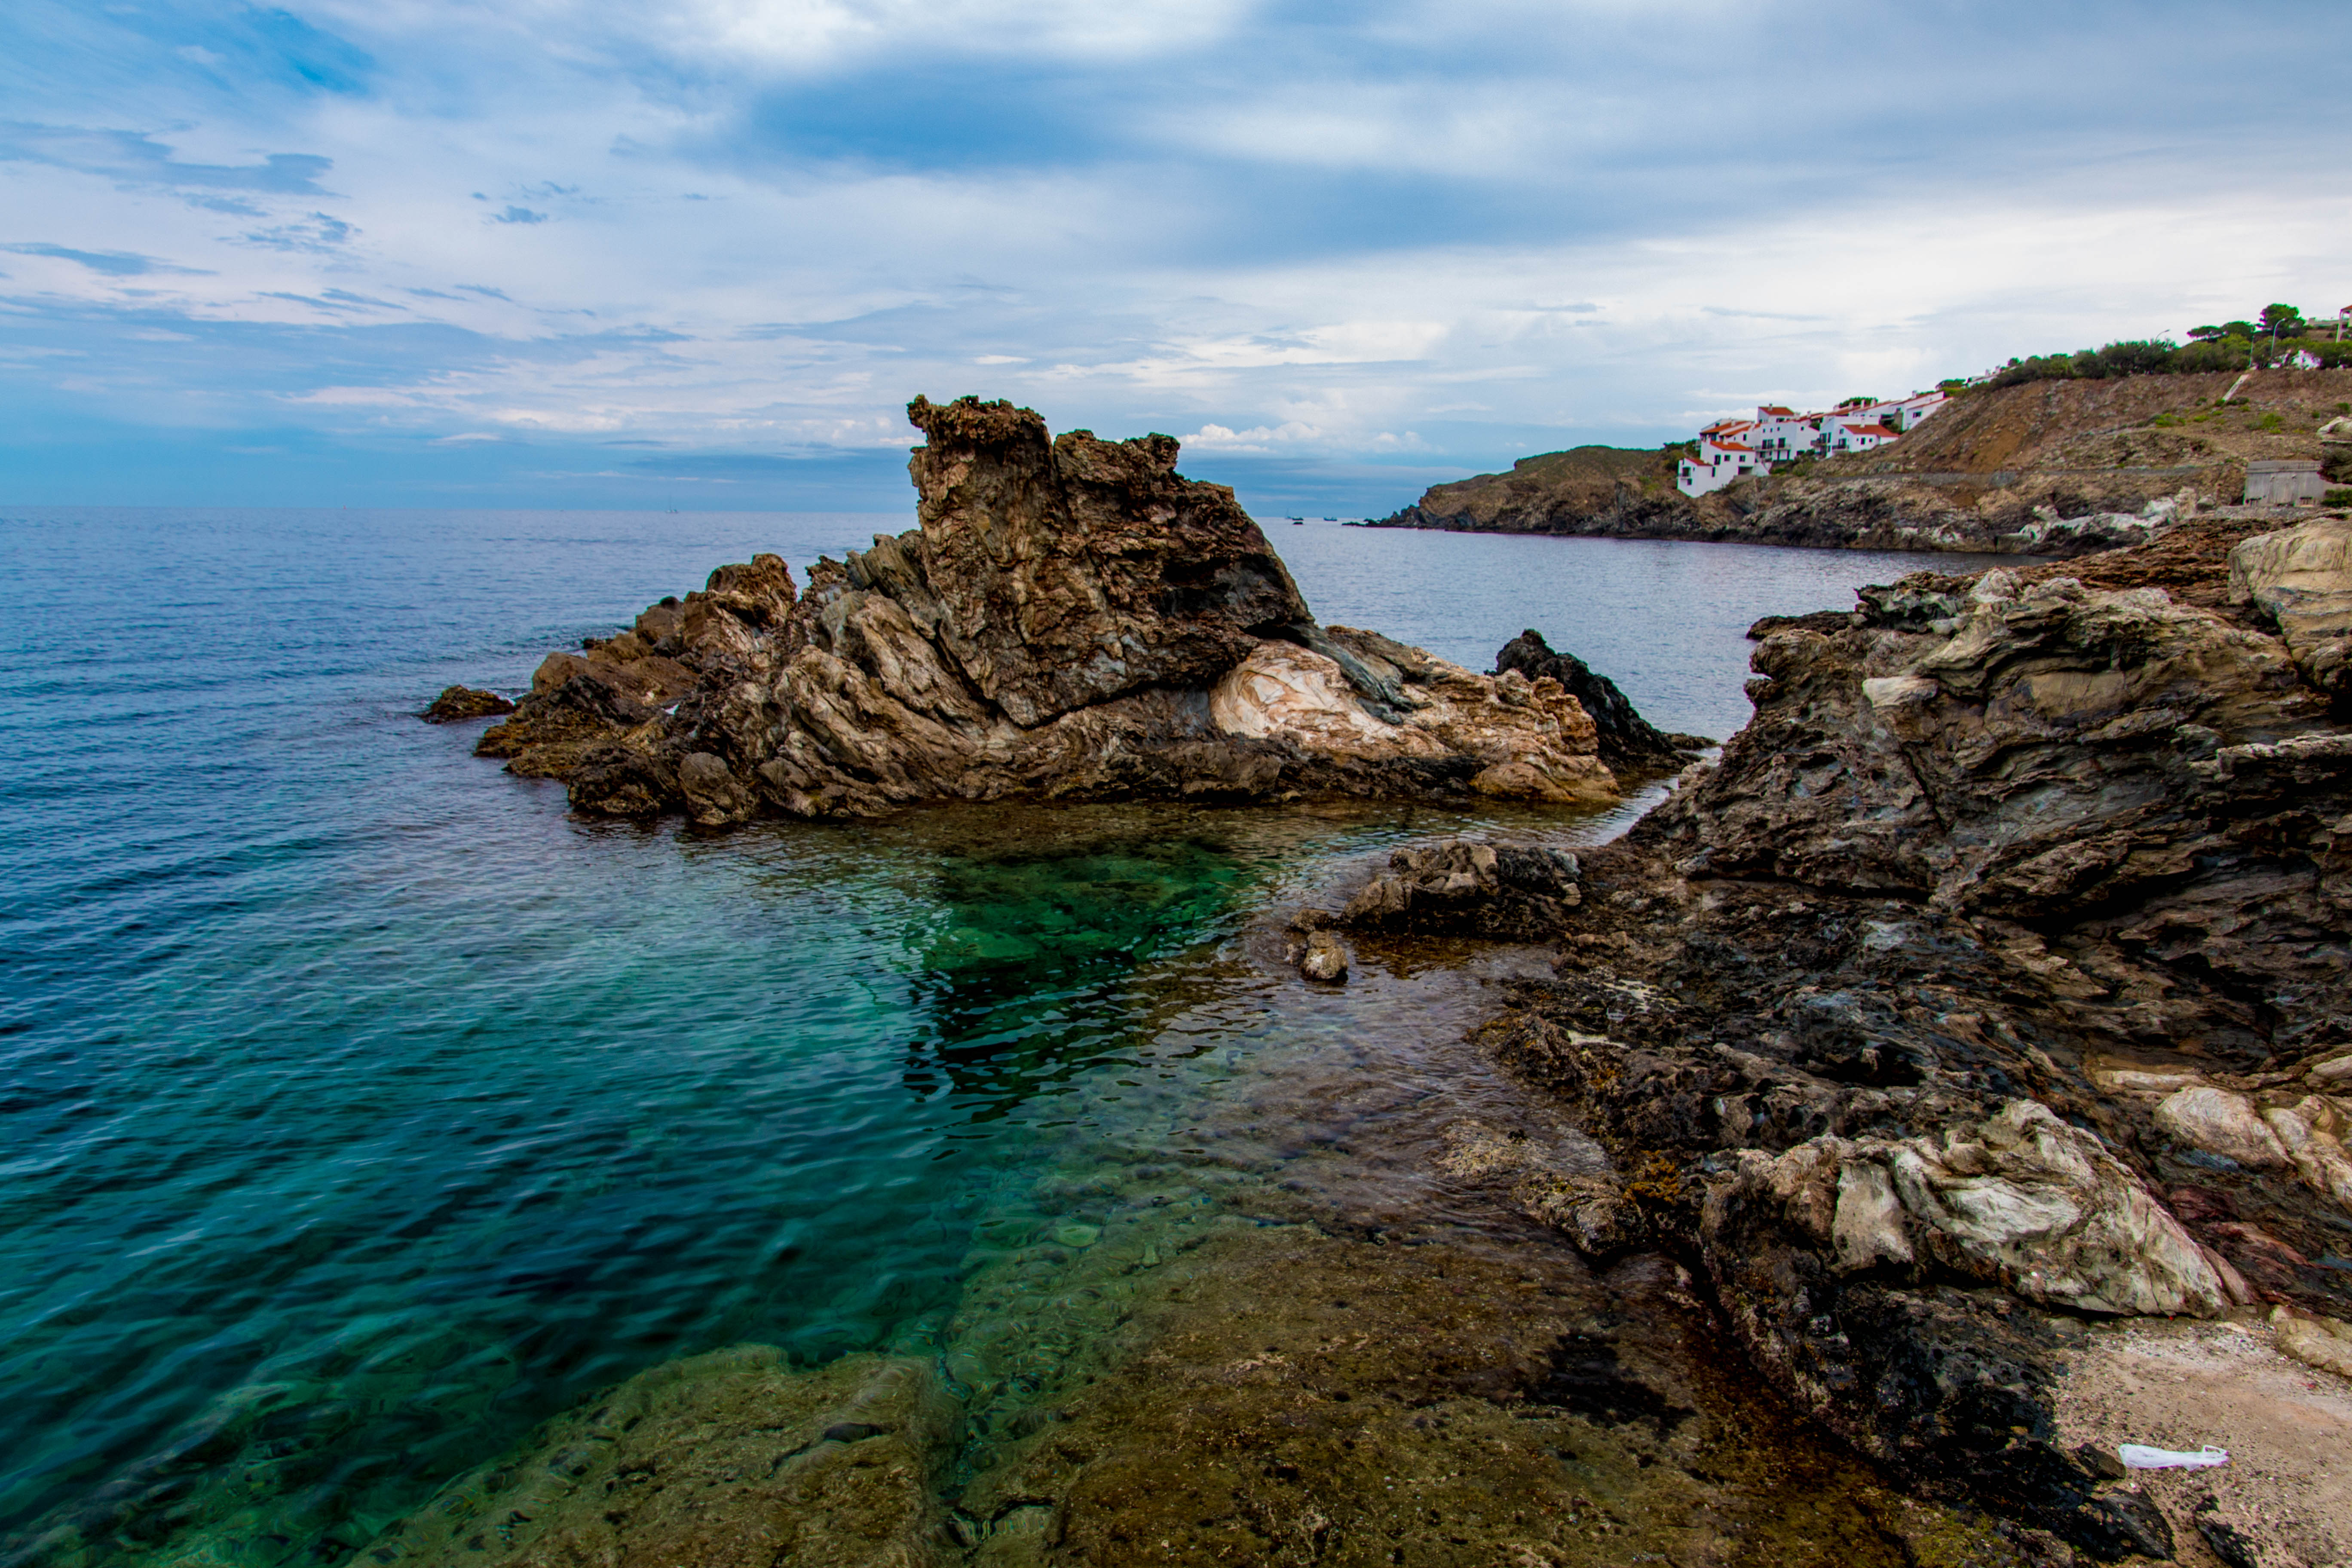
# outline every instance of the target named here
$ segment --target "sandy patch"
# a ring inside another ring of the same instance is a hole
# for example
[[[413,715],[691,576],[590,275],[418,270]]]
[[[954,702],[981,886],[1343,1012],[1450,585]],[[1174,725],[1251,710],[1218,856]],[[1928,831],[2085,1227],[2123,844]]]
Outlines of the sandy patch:
[[[2208,1470],[2135,1472],[2129,1482],[2157,1500],[2173,1525],[2182,1563],[2220,1563],[2200,1525],[2225,1527],[2249,1544],[2261,1568],[2329,1568],[2352,1562],[2352,1383],[2305,1365],[2278,1351],[2266,1323],[2137,1321],[2095,1328],[2060,1387],[2061,1437],[2065,1446],[2092,1443],[2110,1453],[2123,1441],[2185,1450],[2210,1443],[2230,1450],[2229,1465]]]

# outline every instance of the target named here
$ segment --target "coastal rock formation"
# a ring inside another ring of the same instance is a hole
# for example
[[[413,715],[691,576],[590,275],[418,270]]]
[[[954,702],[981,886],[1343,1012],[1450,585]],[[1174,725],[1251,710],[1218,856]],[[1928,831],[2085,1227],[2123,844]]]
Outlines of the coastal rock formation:
[[[1454,531],[1766,542],[1785,545],[2075,556],[2137,543],[2169,521],[2240,500],[2248,460],[2319,458],[2336,473],[2350,447],[2329,435],[2352,391],[2352,370],[2336,370],[2209,374],[2153,374],[1970,389],[1901,438],[1870,452],[1808,462],[1694,500],[1674,488],[1674,451],[1588,447],[1522,459],[1509,471],[1433,486],[1418,501],[1377,524]]]
[[[2310,683],[2331,696],[2339,706],[2352,705],[2352,668],[2347,668],[2347,650],[2352,648],[2352,521],[2335,518],[2247,540],[2230,552],[2230,597],[2231,604],[2254,606],[2275,626],[2293,658]]]
[[[1557,916],[1553,977],[1522,984],[1483,1034],[1505,1065],[1571,1105],[1611,1154],[1626,1221],[1563,1229],[1582,1246],[1630,1230],[1680,1249],[1706,1278],[1757,1363],[1802,1406],[1927,1491],[1980,1497],[2097,1557],[2169,1553],[2171,1523],[2059,1444],[2061,1383],[2085,1321],[2133,1314],[2225,1315],[2263,1301],[2342,1321],[2352,1300],[2340,1240],[2352,1204],[2352,737],[2326,680],[2337,522],[2255,538],[2252,521],[2200,520],[2088,562],[1953,577],[1925,573],[1862,595],[1856,612],[1761,627],[1750,724],[1619,843],[1580,854],[1580,900]]]
[[[1504,940],[1538,940],[1558,931],[1569,911],[1580,901],[1579,860],[1564,851],[1456,839],[1392,851],[1387,868],[1354,895],[1340,917],[1345,923],[1482,936]]]
[[[564,779],[579,810],[628,817],[680,809],[711,827],[769,813],[807,817],[863,815],[913,802],[1033,797],[1279,799],[1310,792],[1401,796],[1475,795],[1538,802],[1608,801],[1619,789],[1589,714],[1553,678],[1477,675],[1377,634],[1317,624],[1286,569],[1228,489],[1176,475],[1177,442],[1161,435],[1108,443],[1079,430],[1052,439],[1034,412],[966,398],[943,406],[918,397],[908,415],[928,438],[911,460],[920,526],[838,563],[820,560],[803,591],[775,555],[718,569],[705,590],[650,606],[626,632],[547,658],[513,719],[486,733],[479,749],[523,773]]]
[[[1558,681],[1593,719],[1601,757],[1612,766],[1647,770],[1678,767],[1691,754],[1713,743],[1703,737],[1670,734],[1657,730],[1643,720],[1616,685],[1572,655],[1554,651],[1540,633],[1530,627],[1507,644],[1496,657],[1496,674],[1517,672],[1530,680],[1549,678]]]
[[[497,693],[452,684],[419,714],[425,721],[439,724],[506,715],[514,711],[516,704]]]

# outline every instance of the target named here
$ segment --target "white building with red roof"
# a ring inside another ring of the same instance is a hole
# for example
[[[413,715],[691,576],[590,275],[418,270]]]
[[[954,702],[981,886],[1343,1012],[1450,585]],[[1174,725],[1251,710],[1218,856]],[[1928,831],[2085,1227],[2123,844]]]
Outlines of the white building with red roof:
[[[1855,398],[1824,413],[1801,413],[1783,405],[1759,405],[1754,420],[1722,420],[1700,432],[1696,457],[1681,460],[1677,468],[1677,489],[1694,498],[1718,490],[1742,478],[1769,474],[1775,467],[1809,456],[1826,457],[1874,450],[1910,430],[1949,400],[1938,389],[1895,400]]]

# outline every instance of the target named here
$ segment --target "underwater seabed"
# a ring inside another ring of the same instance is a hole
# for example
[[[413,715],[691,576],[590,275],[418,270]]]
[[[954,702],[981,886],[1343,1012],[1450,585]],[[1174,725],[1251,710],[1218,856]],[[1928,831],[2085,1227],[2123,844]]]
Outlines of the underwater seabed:
[[[384,1337],[353,1323],[352,1363],[236,1391],[146,1470],[36,1531],[19,1559],[46,1564],[543,1563],[1999,1563],[2013,1553],[1987,1526],[1887,1491],[1866,1465],[1766,1398],[1676,1265],[1638,1255],[1599,1275],[1509,1201],[1528,1174],[1598,1169],[1603,1152],[1502,1076],[1468,1035],[1494,985],[1544,971],[1541,951],[1362,940],[1344,986],[1308,985],[1281,963],[1280,919],[1302,900],[1328,903],[1394,843],[1468,827],[1590,844],[1622,827],[1641,803],[1599,820],[1489,814],[1472,818],[1371,805],[1229,813],[1167,807],[965,808],[847,829],[775,828],[680,851],[761,858],[786,834],[833,833],[837,871],[900,882],[913,911],[889,939],[908,963],[901,1080],[875,1092],[942,1098],[959,1111],[940,1150],[910,1166],[873,1258],[913,1246],[955,1260],[931,1289],[912,1270],[862,1321],[662,1360],[433,1490],[515,1423],[509,1393],[541,1346],[456,1328]],[[815,1169],[793,1202],[820,1210],[828,1199]],[[463,1325],[461,1305],[433,1302],[422,1314]]]

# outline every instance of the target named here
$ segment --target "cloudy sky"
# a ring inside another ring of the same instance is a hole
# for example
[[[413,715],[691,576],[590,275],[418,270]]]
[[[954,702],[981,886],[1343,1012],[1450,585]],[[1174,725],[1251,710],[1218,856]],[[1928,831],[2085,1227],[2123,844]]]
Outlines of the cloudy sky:
[[[2316,313],[2352,301],[2352,5],[2163,0],[1896,0],[1851,6],[1698,0],[296,0],[269,9],[162,0],[7,0],[0,41],[0,502],[896,508],[905,503],[906,400],[975,392],[1035,405],[1055,427],[1181,436],[1187,473],[1234,482],[1262,510],[1392,510],[1429,483],[1582,441],[1652,445],[1749,404],[1904,392],[2011,355],[2185,329],[2282,300]]]

